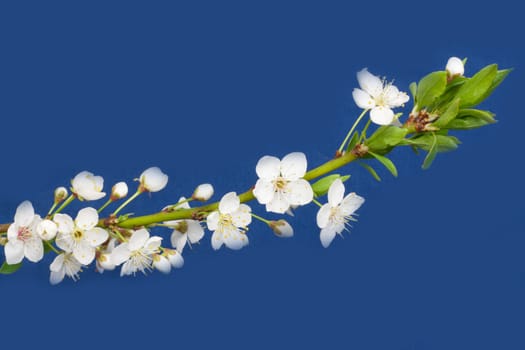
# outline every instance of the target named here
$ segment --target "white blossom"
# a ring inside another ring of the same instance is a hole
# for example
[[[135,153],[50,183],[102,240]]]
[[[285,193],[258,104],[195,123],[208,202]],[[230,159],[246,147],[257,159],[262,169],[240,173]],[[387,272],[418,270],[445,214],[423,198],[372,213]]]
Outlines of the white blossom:
[[[172,246],[182,253],[184,248],[187,243],[194,244],[199,242],[203,238],[204,234],[204,230],[199,221],[187,219],[177,220],[168,221],[164,222],[164,224],[174,228],[171,237],[171,242]],[[190,209],[190,206],[185,197],[181,197],[178,201],[182,203],[174,207],[174,210],[181,209]]]
[[[101,228],[97,227],[99,217],[97,211],[93,208],[88,207],[79,211],[74,221],[68,214],[56,214],[53,219],[58,226],[58,233],[55,241],[58,247],[62,249],[66,252],[71,252],[76,259],[83,265],[88,265],[94,260],[96,252],[96,248],[108,239],[108,235],[107,231]]]
[[[111,255],[114,248],[116,244],[116,238],[111,238],[108,242],[105,249],[98,249],[96,253],[96,266],[98,272],[102,273],[106,270],[111,271],[115,269],[116,267]]]
[[[463,62],[460,58],[456,57],[450,57],[446,65],[446,70],[451,77],[458,76],[463,76],[464,72],[464,66]]]
[[[304,205],[311,202],[313,198],[313,191],[309,182],[303,179],[307,169],[307,162],[305,154],[298,151],[287,155],[281,160],[275,157],[269,156],[262,157],[258,162],[256,168],[256,172],[259,178],[254,188],[253,193],[260,204],[265,204],[267,211],[283,214],[292,206]]]
[[[159,254],[153,254],[152,257],[152,266],[156,269],[162,273],[167,274],[169,274],[171,270],[171,265],[167,257],[164,256]]]
[[[44,252],[42,239],[38,234],[36,229],[41,220],[40,216],[35,215],[32,204],[28,201],[24,201],[18,206],[15,214],[14,221],[9,227],[7,233],[7,242],[4,248],[6,263],[11,265],[20,263],[25,256],[30,262],[39,262],[43,257]]]
[[[184,264],[184,259],[181,254],[181,253],[176,250],[164,248],[164,254],[170,263],[172,267],[177,268],[182,268]]]
[[[50,282],[53,286],[63,281],[64,277],[67,276],[71,278],[76,282],[79,278],[79,274],[82,270],[82,264],[74,257],[72,253],[65,252],[60,254],[55,258],[50,266]]]
[[[358,107],[370,110],[370,117],[373,122],[380,125],[389,125],[396,119],[392,109],[398,107],[402,106],[409,100],[409,96],[404,92],[400,92],[397,87],[392,84],[387,82],[372,74],[365,68],[357,73],[357,77],[360,89],[356,88],[352,91],[353,98]]]
[[[192,196],[193,199],[200,201],[206,201],[210,199],[213,195],[214,193],[214,189],[212,185],[210,184],[200,184],[195,190]]]
[[[157,192],[165,188],[167,184],[168,180],[168,176],[162,172],[160,168],[156,167],[151,167],[146,170],[141,174],[140,179],[141,188],[146,191],[151,192]]]
[[[325,248],[329,246],[335,237],[336,234],[340,234],[345,228],[350,220],[355,220],[352,216],[359,207],[366,201],[361,197],[354,193],[351,193],[344,198],[345,187],[341,179],[336,179],[329,188],[328,195],[328,203],[321,207],[317,214],[317,225],[321,228],[320,239],[322,244]]]
[[[224,244],[231,249],[237,250],[247,245],[249,241],[245,232],[252,219],[251,214],[251,209],[248,205],[240,203],[240,199],[235,192],[229,192],[223,196],[219,204],[218,210],[211,213],[207,216],[207,225],[209,230],[213,231],[211,242],[213,249],[217,250]]]
[[[81,200],[85,200],[89,201],[101,199],[105,196],[105,192],[102,192],[104,180],[101,176],[96,176],[91,173],[87,171],[83,171],[75,176],[71,183],[72,185],[71,191]]]
[[[145,229],[140,229],[133,232],[131,237],[128,242],[121,243],[112,252],[111,257],[116,266],[122,265],[120,276],[136,274],[139,271],[145,274],[152,269],[153,255],[158,253],[161,244],[162,238],[157,236],[150,237],[149,232]]]
[[[111,198],[113,201],[116,200],[126,197],[128,193],[128,187],[126,183],[124,182],[117,182],[112,188]]]

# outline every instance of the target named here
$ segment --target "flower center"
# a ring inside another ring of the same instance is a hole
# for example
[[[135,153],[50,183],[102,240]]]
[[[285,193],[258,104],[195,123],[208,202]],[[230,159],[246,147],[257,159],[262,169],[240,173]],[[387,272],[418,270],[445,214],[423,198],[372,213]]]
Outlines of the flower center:
[[[76,241],[80,241],[83,237],[83,232],[79,230],[75,230],[73,233],[73,237]]]
[[[274,186],[275,190],[280,191],[284,190],[288,182],[287,180],[281,177],[279,177],[275,180],[274,181]]]
[[[17,239],[24,242],[32,237],[32,233],[30,229],[27,227],[20,227],[18,230]]]
[[[221,214],[220,217],[219,222],[219,226],[224,227],[228,227],[233,226],[233,220],[230,214]]]

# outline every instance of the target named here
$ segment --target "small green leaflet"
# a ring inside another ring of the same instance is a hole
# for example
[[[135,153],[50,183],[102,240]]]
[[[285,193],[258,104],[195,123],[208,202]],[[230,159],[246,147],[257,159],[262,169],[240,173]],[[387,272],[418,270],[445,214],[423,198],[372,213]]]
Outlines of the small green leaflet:
[[[326,194],[332,184],[336,179],[340,178],[342,182],[343,182],[347,181],[350,177],[350,175],[342,176],[339,174],[333,174],[325,177],[317,181],[313,184],[312,183],[312,188],[316,197],[322,196]]]
[[[11,274],[19,270],[22,265],[22,263],[21,263],[10,265],[5,262],[4,262],[0,268],[0,274]]]
[[[362,162],[358,162],[358,164],[359,164],[367,170],[374,178],[376,180],[379,182],[381,181],[381,179],[377,173],[372,167],[367,164]]]
[[[398,172],[396,167],[392,161],[388,158],[384,156],[380,155],[374,153],[369,151],[368,153],[378,160],[381,163],[387,168],[394,177],[397,177],[398,176]]]
[[[447,85],[447,72],[443,71],[437,71],[432,73],[431,73],[421,79],[417,87],[416,97],[417,105],[419,109],[429,106],[440,96],[445,92]]]
[[[438,152],[437,141],[437,137],[433,132],[432,134],[434,138],[434,141],[426,157],[422,166],[423,169],[425,170],[429,168],[435,159]]]

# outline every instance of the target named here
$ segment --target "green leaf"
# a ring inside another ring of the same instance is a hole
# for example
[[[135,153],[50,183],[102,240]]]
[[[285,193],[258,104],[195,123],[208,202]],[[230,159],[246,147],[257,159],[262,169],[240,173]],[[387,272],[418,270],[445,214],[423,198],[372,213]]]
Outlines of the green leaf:
[[[461,86],[456,95],[461,101],[460,103],[460,107],[465,107],[474,106],[482,102],[490,91],[490,89],[496,77],[498,65],[493,64],[483,68]]]
[[[458,114],[458,118],[463,118],[469,116],[477,117],[486,121],[490,123],[496,122],[494,118],[495,114],[489,111],[474,109],[461,109]]]
[[[417,88],[417,84],[416,82],[412,82],[409,86],[409,89],[411,93],[414,100],[416,99]]]
[[[342,176],[338,174],[333,174],[325,177],[315,182],[312,186],[314,193],[317,197],[325,195],[334,181],[339,178],[343,182],[347,181],[350,177],[349,175],[343,176]]]
[[[17,271],[22,266],[22,262],[21,262],[17,264],[10,265],[5,262],[1,265],[0,270],[0,274],[11,274]]]
[[[367,164],[362,162],[358,162],[361,166],[365,168],[374,178],[376,180],[379,182],[381,181],[381,179],[377,173],[372,167]]]
[[[407,129],[394,126],[383,126],[378,128],[374,134],[366,141],[366,145],[373,151],[381,151],[395,146],[399,144],[404,138],[407,135],[408,131]]]
[[[368,153],[372,155],[375,158],[387,168],[394,177],[397,177],[398,176],[398,172],[396,167],[394,163],[388,158],[384,156],[380,155],[374,153],[369,151]]]
[[[423,169],[425,170],[429,168],[435,159],[438,152],[438,140],[437,135],[433,134],[432,134],[434,141],[426,157],[422,166]]]
[[[417,91],[416,96],[417,105],[420,109],[424,107],[429,106],[440,96],[444,93],[447,86],[447,73],[444,71],[438,71],[429,74],[421,79],[417,87]]]
[[[452,136],[436,134],[434,133],[426,133],[410,140],[409,143],[410,144],[426,151],[430,151],[436,141],[437,152],[444,152],[451,151],[456,149],[460,143],[458,139]]]
[[[497,71],[496,75],[490,87],[486,92],[483,97],[482,100],[484,100],[491,95],[494,90],[501,84],[512,70],[513,69],[504,69],[506,70],[501,70]]]
[[[347,153],[352,151],[354,149],[358,142],[359,138],[359,133],[356,131],[353,135],[348,145],[347,149]]]
[[[438,119],[434,122],[431,124],[439,128],[442,128],[447,126],[458,114],[460,101],[456,98],[448,107],[443,114],[440,115]]]
[[[460,130],[464,130],[473,129],[485,126],[491,124],[495,123],[495,121],[489,122],[484,119],[476,117],[470,116],[465,116],[467,117],[460,118],[452,121],[447,127],[447,128],[451,129]]]

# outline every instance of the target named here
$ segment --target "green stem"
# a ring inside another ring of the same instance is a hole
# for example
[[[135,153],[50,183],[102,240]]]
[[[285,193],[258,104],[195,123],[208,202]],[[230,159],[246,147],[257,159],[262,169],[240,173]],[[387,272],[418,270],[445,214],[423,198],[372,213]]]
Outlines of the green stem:
[[[369,110],[370,109],[364,109],[361,114],[357,119],[346,136],[338,150],[338,153],[341,154],[346,144],[350,139],[357,126]]]
[[[114,201],[110,198],[106,203],[99,208],[97,212],[99,213],[103,210]]]
[[[44,241],[46,245],[58,255],[62,254],[61,253],[61,252],[56,249],[49,241]]]
[[[120,206],[113,212],[112,216],[115,216],[124,208],[135,199],[142,193],[144,192],[139,188],[135,194],[134,194],[129,198]]]
[[[313,202],[314,203],[318,206],[321,207],[323,206],[320,202],[315,199],[312,200]]]
[[[161,212],[153,214],[131,218],[124,220],[118,224],[119,227],[126,228],[133,228],[147,226],[156,223],[167,221],[185,219],[191,219],[195,214],[205,212],[210,212],[218,209],[219,202],[215,202],[204,206],[187,209],[182,209],[170,212]],[[340,157],[329,161],[307,172],[303,178],[309,181],[315,179],[346,165],[357,159],[357,156],[352,153],[348,153]],[[255,199],[251,189],[239,195],[239,197],[241,202],[248,202]],[[99,225],[104,225],[104,220],[100,220]]]
[[[56,211],[52,214],[53,216],[59,213],[65,208],[76,198],[74,194],[71,194],[63,203]]]
[[[263,222],[268,225],[270,224],[270,220],[265,219],[260,216],[259,216],[255,214],[251,213],[252,217],[254,217],[254,218]]]
[[[52,213],[57,206],[58,204],[59,203],[55,202],[54,203],[51,207],[47,214],[48,217],[51,216]]]
[[[187,203],[193,200],[192,196],[183,200],[181,201],[176,204],[172,205],[167,208],[166,207],[166,211],[169,211],[178,210],[177,207],[185,203]]]
[[[359,139],[358,143],[362,143],[365,139],[366,137],[366,133],[372,121],[373,120],[369,119],[366,124],[364,128],[361,133],[360,139]]]

